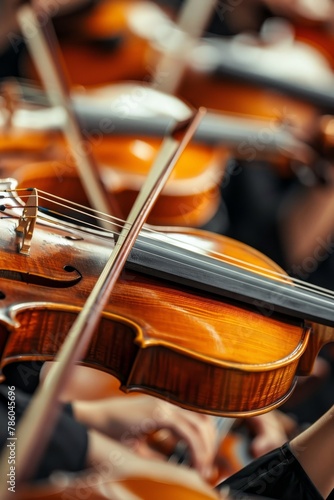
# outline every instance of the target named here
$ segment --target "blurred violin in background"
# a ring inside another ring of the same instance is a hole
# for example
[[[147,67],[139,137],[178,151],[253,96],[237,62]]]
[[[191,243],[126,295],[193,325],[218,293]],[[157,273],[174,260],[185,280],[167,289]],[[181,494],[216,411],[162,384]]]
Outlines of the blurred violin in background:
[[[203,226],[214,217],[220,204],[220,188],[229,158],[246,159],[255,151],[257,156],[267,160],[285,176],[292,175],[294,171],[307,165],[316,172],[324,163],[308,145],[294,137],[292,131],[265,120],[246,119],[233,114],[209,113],[204,119],[192,143],[186,150],[167,185],[153,209],[149,219],[149,224],[197,227]],[[177,98],[155,90],[148,86],[131,84],[114,84],[94,89],[73,91],[73,102],[84,136],[81,144],[76,145],[80,155],[90,151],[96,160],[101,178],[109,195],[115,198],[124,218],[128,212],[158,151],[162,140],[174,120],[185,115],[189,108]],[[20,88],[14,87],[14,95],[4,100],[0,141],[1,157],[0,164],[1,176],[16,177],[21,187],[33,186],[88,207],[89,200],[83,188],[71,151],[61,130],[64,117],[61,109],[40,106],[33,103],[44,96],[31,87],[22,87],[22,92],[26,92],[28,101],[19,101]],[[9,93],[10,82],[3,88]]]
[[[290,21],[268,18],[258,34],[242,34],[228,37],[207,36],[197,41],[187,40],[187,34],[180,35],[185,48],[182,52],[176,49],[174,55],[177,65],[186,60],[186,71],[176,94],[194,107],[203,106],[209,109],[250,117],[268,119],[295,127],[295,136],[321,150],[331,134],[331,130],[323,116],[331,113],[334,107],[332,92],[333,78],[331,63],[321,51],[306,42]],[[73,16],[70,22],[72,28],[68,36],[59,34],[62,54],[69,80],[74,85],[94,86],[127,80],[152,83],[155,89],[159,89],[168,75],[157,72],[158,62],[171,43],[177,44],[178,31],[175,22],[175,12],[154,2],[144,2],[137,0],[128,0],[124,2],[105,0],[97,3],[81,15]],[[304,26],[313,16],[300,2],[295,8],[280,1],[276,6],[268,5],[274,10],[285,13]],[[224,6],[217,6],[216,15],[224,19],[247,7],[238,5],[230,12],[219,12]],[[324,7],[322,16],[318,9],[318,19],[314,19],[314,25],[319,27],[321,18],[323,26],[330,17]],[[26,68],[22,74],[37,78],[36,73]],[[62,23],[64,32],[67,24]]]

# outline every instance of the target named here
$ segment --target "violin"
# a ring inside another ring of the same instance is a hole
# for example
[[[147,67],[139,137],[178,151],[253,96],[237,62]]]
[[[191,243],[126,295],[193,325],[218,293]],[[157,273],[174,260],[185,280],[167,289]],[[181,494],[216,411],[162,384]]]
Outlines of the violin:
[[[318,50],[320,42],[308,43],[301,27],[296,35],[283,21],[269,19],[262,30],[264,34],[257,37],[239,35],[228,38],[209,37],[193,43],[187,53],[182,56],[186,58],[188,68],[177,91],[178,96],[196,107],[202,106],[211,109],[259,118],[273,119],[285,123],[293,123],[299,138],[316,145],[322,140],[321,118],[323,113],[331,113],[333,109],[333,74],[330,60],[323,56],[324,48]],[[80,56],[74,48],[74,54],[61,41],[64,60],[72,84],[91,86],[124,80],[150,81],[157,90],[164,76],[155,75],[157,65],[166,44],[164,33],[172,35],[176,28],[171,13],[164,12],[153,3],[146,3],[132,0],[123,2],[99,2],[87,16],[83,25],[89,41],[115,32],[112,19],[122,17],[118,12],[123,10],[122,22],[118,32],[126,33],[110,54],[102,53],[92,56],[89,48],[81,52],[88,57],[80,70]],[[128,38],[136,38],[138,48],[145,41],[145,58],[136,55],[136,63],[133,63],[131,49],[125,53]],[[124,67],[129,68],[120,75],[112,75],[107,72]],[[149,24],[160,25],[153,38],[150,34]],[[326,55],[331,52],[330,36]],[[99,51],[98,45],[92,43],[93,51]],[[175,68],[179,63],[179,54],[176,54]],[[109,57],[115,64],[106,65]],[[110,14],[114,8],[118,16]],[[118,64],[119,55],[123,64]],[[88,72],[87,67],[95,69]],[[31,77],[31,72],[24,73]],[[141,69],[136,66],[139,61]]]
[[[333,44],[334,40],[333,35],[333,6],[331,0],[321,0],[316,6],[306,1],[292,4],[285,0],[279,2],[271,0],[266,0],[265,3],[272,13],[277,17],[286,19],[290,23],[295,35],[295,39],[314,47],[318,52],[322,54],[333,68]]]
[[[2,208],[3,211],[6,211],[6,216],[10,216],[8,217],[14,216],[15,211],[15,207],[14,206],[14,211],[8,210],[7,210],[9,206],[4,205]],[[10,273],[8,274],[4,273],[3,276],[6,279],[10,279],[9,274],[12,274]],[[40,276],[41,280],[40,282],[38,278],[37,278],[40,285],[42,285],[43,280],[42,276]],[[197,496],[193,497],[196,498],[203,498],[200,496],[198,496],[199,493],[196,489],[197,493]],[[135,483],[134,487],[137,488],[138,486],[135,478]],[[15,274],[15,271],[12,275],[13,278]],[[72,271],[68,268],[67,270],[70,272]],[[24,356],[20,359],[24,359],[26,357]],[[26,247],[26,245],[22,245],[24,246],[20,248]],[[142,497],[145,498],[146,498],[146,496]],[[20,236],[18,236],[19,238],[20,240]],[[33,277],[33,281],[34,283],[34,279]],[[21,231],[22,230],[18,231],[21,232]],[[29,254],[30,252],[30,251],[28,252]],[[27,257],[27,252],[26,254]],[[10,214],[11,212],[11,216]],[[29,279],[28,281],[30,281]],[[46,284],[45,282],[44,284]],[[36,357],[35,359],[37,359]],[[66,486],[68,486],[67,484]],[[148,496],[147,498],[149,498]],[[15,281],[15,278],[14,279]],[[53,344],[53,341],[52,342]],[[211,496],[210,497],[211,499]]]
[[[37,288],[44,287],[53,288],[53,284],[57,283],[57,285],[60,285],[59,289],[63,289],[64,286],[72,289],[73,284],[79,284],[82,277],[85,282],[84,288],[79,290],[79,296],[75,296],[77,300],[81,296],[85,295],[84,289],[87,284],[86,278],[88,278],[84,272],[79,278],[80,271],[77,270],[81,268],[80,262],[81,258],[78,259],[74,258],[74,268],[70,265],[65,265],[63,269],[64,272],[68,272],[69,274],[74,273],[74,281],[69,281],[65,284],[66,278],[64,282],[61,272],[53,281],[53,276],[49,278],[46,274],[40,273],[40,269],[37,270],[38,265],[35,272],[33,269],[29,270],[30,265],[26,266],[27,262],[25,264],[24,270],[20,268],[13,272],[9,271],[9,273],[5,272],[3,276],[5,279],[10,281],[13,279],[14,283],[17,279],[24,282],[25,282],[34,288],[36,285]],[[19,218],[19,224],[14,231],[15,233],[15,245],[18,245],[17,248],[21,257],[23,255],[29,258],[32,256],[32,240],[35,236],[36,232],[39,233],[39,228],[40,230],[39,224],[37,212],[34,211],[34,202],[36,198],[35,196],[29,198],[27,205],[27,212]],[[127,323],[127,318],[124,323],[124,319],[120,314],[119,318],[113,317],[115,313],[113,309],[109,311],[109,306],[103,314],[103,318],[102,323],[105,318],[104,315],[106,312],[106,317],[111,316],[116,321],[116,325],[113,325],[113,329],[119,333],[117,322],[121,324],[120,330],[124,331],[122,330],[125,325],[125,330],[132,331],[132,334],[136,328],[139,333],[140,327],[136,327],[134,320],[133,324]],[[5,355],[4,357],[5,361],[4,368],[4,374],[6,365],[14,360],[15,356],[15,347],[14,352],[9,349],[8,351],[9,344],[6,341],[6,345],[4,348]],[[3,207],[3,211],[6,212],[5,217],[15,217],[16,208],[5,204]],[[92,239],[88,238],[89,242],[89,247],[92,242],[94,247],[95,238],[99,239],[100,234],[95,231],[91,232],[91,234],[89,230],[88,233],[95,236]],[[45,226],[48,226],[48,231],[53,226],[54,222],[47,217],[48,221]],[[52,316],[55,311],[51,303],[51,310],[47,304],[45,311],[50,311]],[[46,242],[45,235],[39,234],[41,237],[40,241],[43,247],[43,241]],[[28,225],[29,229],[27,234],[24,230],[27,219],[29,219]],[[74,311],[78,306],[80,310],[79,300],[79,301],[75,300],[74,303]],[[11,291],[6,290],[6,297],[11,295]],[[61,234],[62,230],[59,232],[56,229],[56,233],[58,232],[58,236],[62,235]],[[24,307],[20,312],[23,312],[23,316],[25,316],[25,311],[23,311]],[[49,324],[47,319],[46,322],[51,327],[52,320]],[[68,238],[72,241],[73,234]],[[57,301],[57,305],[55,309],[59,306],[62,307]],[[34,227],[37,222],[38,229]],[[26,353],[23,353],[23,359],[26,355]],[[112,366],[110,370],[114,370],[114,366]],[[17,320],[19,316],[14,315]],[[51,352],[47,349],[48,353],[47,355]],[[101,260],[105,257],[105,252],[104,255]],[[39,305],[37,305],[37,309],[39,309]],[[116,312],[116,316],[120,313]],[[9,323],[5,326],[9,327]],[[16,262],[13,266],[16,267]],[[99,332],[101,327],[98,327]],[[51,342],[54,343],[54,338]],[[70,313],[71,316],[73,309]],[[70,311],[66,311],[65,314],[67,313]],[[70,324],[71,320],[67,323]],[[73,239],[76,239],[75,235]],[[52,303],[54,299],[52,297]],[[25,320],[21,324],[22,326]],[[87,286],[89,287],[89,282]],[[7,291],[9,293],[7,296]],[[44,223],[41,224],[44,226]],[[60,299],[60,296],[57,298]],[[33,310],[36,312],[36,309]],[[48,313],[45,315],[48,316]],[[6,324],[6,321],[3,323]],[[132,327],[135,325],[135,328]],[[88,281],[91,283],[89,279]],[[117,311],[117,305],[116,308]],[[48,330],[48,328],[45,329]]]
[[[296,170],[306,164],[317,171],[318,157],[311,148],[294,137],[292,132],[269,121],[249,120],[227,114],[209,113],[203,120],[192,142],[176,166],[172,176],[153,209],[148,222],[154,225],[177,225],[193,227],[204,226],[217,212],[220,202],[220,187],[230,157],[249,160],[249,155],[255,154],[257,158],[268,159],[285,175],[291,175],[292,169]],[[74,107],[83,131],[83,145],[78,145],[83,155],[87,148],[94,156],[104,185],[110,197],[115,199],[125,217],[128,212],[156,155],[162,139],[166,134],[172,122],[172,116],[179,117],[185,114],[186,106],[179,100],[146,86],[130,84],[115,84],[93,90],[73,93]],[[30,105],[20,106],[16,104],[12,113],[11,125],[6,127],[5,117],[0,143],[1,156],[0,167],[2,177],[14,176],[22,187],[33,186],[56,195],[60,193],[64,197],[82,205],[89,206],[89,200],[79,177],[75,162],[63,136],[60,132],[63,116],[60,109],[41,108]]]
[[[77,93],[77,101],[79,109],[83,106],[82,127],[83,136],[82,143],[77,145],[79,156],[85,155],[88,150],[94,157],[105,188],[110,198],[115,199],[124,218],[128,213],[157,154],[163,139],[172,123],[172,116],[184,116],[187,107],[177,100],[141,87],[131,86],[117,89],[101,89],[100,98],[94,97],[100,93]],[[63,115],[59,109],[21,107],[14,110],[11,127],[4,126],[0,141],[1,158],[0,167],[3,176],[16,176],[22,186],[32,185],[55,194],[60,193],[85,207],[91,205],[81,181],[72,151],[61,131]],[[157,225],[181,225],[198,226],[204,224],[213,217],[220,203],[219,187],[229,152],[218,144],[202,143],[194,143],[186,149],[164,191],[158,200],[149,218],[149,223]],[[146,121],[137,117],[142,113],[148,112],[156,117],[157,122],[161,116],[160,128],[154,128],[154,117],[147,133],[140,125]],[[116,100],[127,95],[129,99],[135,99],[132,104],[134,111],[130,108],[123,118],[117,111],[125,105]],[[126,122],[135,121],[135,128],[126,130]],[[107,105],[112,109],[111,113],[103,113]],[[97,112],[92,117],[91,110],[98,106]],[[137,104],[137,92],[141,92],[140,99]],[[87,116],[91,124],[87,123]]]
[[[203,106],[210,109],[260,118],[272,119],[286,123],[293,123],[299,138],[315,144],[322,140],[323,132],[321,120],[322,114],[332,112],[333,108],[332,86],[333,78],[331,65],[321,52],[312,48],[301,34],[295,36],[287,25],[280,20],[268,20],[262,30],[265,34],[254,37],[240,35],[229,39],[215,37],[205,38],[193,44],[187,55],[188,68],[177,91],[178,96],[196,107]],[[61,40],[64,61],[72,84],[90,86],[123,80],[152,81],[155,88],[159,88],[159,79],[155,75],[156,67],[166,44],[166,37],[176,28],[171,15],[158,8],[153,2],[147,3],[134,0],[120,3],[106,1],[98,2],[84,19],[79,15],[73,31],[80,38],[86,36],[87,45],[82,49],[78,43],[75,50],[69,41],[69,49]],[[119,33],[120,40],[109,54],[92,41],[107,38],[107,33]],[[145,44],[144,56],[127,49],[127,42],[134,39],[138,48]],[[146,24],[160,26],[153,37]],[[129,64],[130,70],[122,70],[122,64],[117,63],[119,56],[123,64]],[[114,72],[116,67],[121,74],[109,74],[108,70]],[[107,65],[106,60],[110,57],[114,64]],[[115,19],[121,20],[115,29]],[[25,75],[32,76],[32,72],[26,71]],[[319,76],[314,82],[314,73]],[[91,50],[94,54],[90,63]],[[277,34],[281,29],[281,35],[277,38]],[[82,58],[88,58],[83,64]]]
[[[176,173],[179,177],[170,181],[164,192],[157,201],[148,222],[155,225],[173,225],[198,226],[203,225],[213,217],[217,210],[220,202],[220,197],[217,179],[222,177],[223,171],[217,157],[207,148],[194,148],[183,155]],[[151,141],[131,140],[125,139],[109,140],[109,146],[113,144],[113,167],[101,162],[99,169],[109,196],[115,198],[125,217],[128,213],[142,184],[145,175],[159,147],[159,141]],[[40,160],[36,163],[28,163],[18,169],[12,170],[11,175],[15,175],[18,179],[21,187],[35,186],[42,190],[49,191],[56,195],[60,193],[81,205],[90,206],[89,201],[81,183],[75,164],[57,160],[45,161]],[[194,174],[190,167],[194,165],[198,167],[198,175]],[[55,205],[47,201],[46,207],[54,211]],[[209,158],[213,160],[208,169],[204,168]],[[141,152],[146,149],[146,156],[142,159]],[[109,156],[109,164],[111,163],[110,152],[106,151]]]
[[[253,249],[224,237],[201,231],[170,228],[160,232],[145,231],[136,242],[127,261],[126,267],[110,298],[83,364],[100,369],[115,376],[124,391],[139,391],[173,401],[178,405],[201,412],[232,417],[258,414],[281,405],[293,391],[296,375],[309,373],[319,349],[333,340],[331,292],[320,292],[291,280],[272,261]],[[52,360],[108,258],[114,235],[55,220],[47,215],[35,214],[35,225],[24,242],[17,226],[19,200],[15,195],[14,207],[5,189],[14,189],[14,184],[8,181],[3,183],[3,236],[1,243],[3,281],[1,290],[3,311],[2,370],[6,377],[6,365],[19,360]]]
[[[201,105],[230,112],[232,111],[249,116],[274,117],[283,122],[292,123],[295,128],[297,136],[311,144],[321,137],[321,116],[333,112],[333,97],[332,93],[333,73],[329,64],[320,54],[306,45],[293,40],[291,34],[274,19],[266,31],[269,33],[282,30],[281,39],[267,42],[260,37],[241,35],[229,39],[207,38],[194,48],[188,70],[178,90],[178,95],[195,106]],[[314,73],[318,75],[317,79],[314,78]],[[279,24],[275,28],[274,23]]]
[[[59,39],[61,43],[61,51],[71,85],[81,85],[88,86],[125,80],[145,80],[153,69],[149,60],[150,46],[148,40],[139,36],[133,31],[130,20],[137,16],[138,7],[144,16],[150,13],[153,23],[162,19],[168,19],[168,15],[154,3],[137,0],[101,0],[92,3],[90,7],[59,18],[52,18]],[[39,77],[29,55],[25,55],[21,63],[22,74],[39,81]],[[89,66],[90,71],[86,71]]]

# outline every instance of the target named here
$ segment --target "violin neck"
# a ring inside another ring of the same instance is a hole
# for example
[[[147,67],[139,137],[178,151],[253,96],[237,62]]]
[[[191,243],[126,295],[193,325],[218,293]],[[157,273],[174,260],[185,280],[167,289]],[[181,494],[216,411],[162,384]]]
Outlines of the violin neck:
[[[328,113],[334,112],[334,76],[330,83],[319,83],[319,79],[315,79],[311,82],[301,79],[301,81],[295,81],[282,77],[271,76],[261,65],[251,64],[241,64],[234,56],[227,43],[220,40],[211,40],[207,42],[221,47],[220,53],[224,55],[217,64],[214,70],[214,75],[222,78],[231,77],[247,84],[254,84],[262,87],[271,88],[299,100],[302,100],[310,104],[324,109]]]
[[[266,159],[270,155],[275,157],[280,156],[311,165],[314,160],[309,147],[299,140],[287,129],[278,125],[274,127],[267,119],[248,119],[221,113],[208,112],[203,119],[194,135],[194,142],[214,146],[223,146],[232,149],[234,156],[243,159],[241,144],[257,147],[259,139],[264,129],[270,127],[271,132],[262,146],[261,151]],[[123,135],[127,136],[136,135],[142,137],[156,137],[160,138],[166,135],[172,124],[171,118],[167,116],[137,117],[130,114],[126,116],[119,116],[106,108],[74,101],[74,108],[82,129],[89,134],[101,134],[118,136]],[[101,123],[108,124],[103,131],[101,128]]]
[[[294,286],[287,276],[286,281],[274,280],[213,258],[206,255],[202,255],[178,246],[145,236],[140,236],[133,248],[127,261],[126,266],[130,269],[184,286],[217,296],[223,297],[237,303],[242,303],[246,306],[266,316],[285,315],[290,322],[303,323],[304,320],[329,326],[334,326],[334,299],[318,294],[312,290]]]
[[[280,155],[309,164],[313,162],[309,156],[309,152],[304,143],[293,136],[287,128],[277,125],[275,129],[272,123],[265,119],[247,119],[220,112],[207,112],[194,135],[194,141],[201,144],[210,145],[221,145],[232,148],[236,157],[241,154],[240,144],[254,145],[256,147],[264,129],[270,127],[270,132],[263,146],[263,154]],[[131,114],[131,112],[122,115],[112,110],[112,106],[107,106],[94,99],[83,100],[73,95],[73,107],[81,128],[85,135],[126,136],[155,137],[159,139],[167,134],[173,125],[173,121],[170,116],[158,114],[151,116]],[[27,85],[21,84],[23,98],[29,102],[42,104],[46,107],[50,104],[45,94]],[[41,115],[41,123],[46,127],[48,118],[44,109]],[[50,113],[50,128],[55,127],[55,116]],[[34,121],[38,117],[38,111],[34,110]]]

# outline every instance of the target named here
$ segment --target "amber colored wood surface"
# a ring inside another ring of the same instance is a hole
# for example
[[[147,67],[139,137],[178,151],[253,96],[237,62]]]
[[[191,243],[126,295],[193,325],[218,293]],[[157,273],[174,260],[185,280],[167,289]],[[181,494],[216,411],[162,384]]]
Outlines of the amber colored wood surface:
[[[152,211],[148,222],[155,225],[179,225],[193,227],[203,226],[215,215],[220,203],[220,186],[224,173],[228,150],[223,148],[192,144],[186,150],[177,164],[172,175]],[[18,180],[20,187],[34,187],[89,207],[89,202],[81,183],[75,163],[64,140],[58,133],[48,131],[44,132],[20,131],[14,130],[6,134],[0,134],[0,149],[2,156],[0,163],[0,171],[2,178],[13,177]],[[152,165],[161,145],[162,139],[156,139],[110,136],[91,137],[86,144],[77,145],[85,155],[85,148],[89,148],[97,162],[100,175],[109,196],[116,201],[125,219]],[[51,203],[44,201],[45,208],[60,210]]]
[[[224,174],[224,169],[228,152],[204,146],[191,145],[185,152],[176,166],[174,172],[152,210],[148,223],[156,225],[178,225],[194,227],[201,226],[211,219],[217,210],[220,202],[220,192],[219,187]],[[109,136],[104,138],[97,144],[93,146],[93,154],[98,162],[100,174],[108,193],[114,198],[126,217],[151,167],[160,147],[161,140],[136,139]],[[20,187],[26,187],[33,186],[44,191],[67,198],[74,202],[87,206],[88,201],[81,184],[75,165],[65,157],[52,162],[40,162],[32,164],[25,164],[22,168],[14,170],[11,175],[17,179]],[[48,208],[54,208],[50,203],[44,202]]]
[[[270,134],[270,119],[273,124],[282,122],[294,126],[298,137],[307,137],[316,127],[320,109],[295,97],[291,97],[282,92],[263,87],[249,82],[226,76],[222,77],[189,70],[178,91],[179,96],[194,106],[204,106],[208,108],[239,114],[243,116],[269,119],[269,125],[267,130],[263,130],[263,137],[261,141],[265,141],[266,133]],[[250,144],[243,147],[246,155],[250,153]]]
[[[292,389],[300,358],[307,346],[310,331],[299,324],[292,324],[270,316],[267,311],[249,309],[225,302],[213,296],[125,270],[111,297],[84,361],[89,366],[96,367],[116,376],[125,391],[138,390],[165,398],[185,407],[214,414],[236,416],[265,411],[283,402]],[[76,234],[61,229],[44,227],[39,223],[34,233],[30,257],[16,252],[15,220],[2,219],[1,256],[2,279],[1,290],[3,295],[1,321],[4,330],[10,330],[2,359],[3,366],[11,362],[26,359],[53,359],[71,325],[100,273],[111,250],[104,239],[80,232]],[[211,235],[211,246],[216,241],[215,251],[228,253],[239,245],[227,238]],[[190,232],[192,245],[196,248],[195,237],[205,242],[207,233]],[[239,252],[249,259],[248,247],[239,246]],[[257,263],[261,254],[252,252]],[[264,259],[263,263],[268,266],[269,260]]]
[[[324,56],[334,70],[334,56],[333,58],[334,50],[334,41],[333,30],[324,24],[312,25],[308,25],[305,23],[295,24],[295,38],[298,40],[311,46]]]
[[[129,23],[129,15],[133,6],[144,2],[136,0],[104,0],[95,3],[93,8],[89,10],[86,14],[70,18],[66,26],[63,21],[62,26],[58,26],[58,35],[61,41],[61,52],[67,75],[71,83],[89,86],[101,83],[123,80],[149,80],[153,71],[149,58],[149,45],[147,40],[141,38],[134,34]],[[22,63],[24,73],[30,77],[38,79],[34,66],[28,56]]]
[[[69,79],[73,85],[81,85],[89,87],[127,80],[151,82],[155,73],[155,67],[161,56],[159,43],[151,44],[149,36],[145,39],[135,32],[131,24],[133,7],[146,3],[139,0],[107,1],[98,3],[87,16],[78,18],[75,28],[76,37],[60,35],[62,54]],[[178,93],[181,98],[196,107],[203,106],[213,110],[237,113],[258,118],[271,118],[275,120],[292,123],[296,126],[298,134],[315,133],[316,127],[314,120],[319,118],[319,109],[296,96],[290,97],[287,93],[269,89],[264,86],[225,75],[220,78],[215,76],[214,68],[209,72],[193,69],[186,71]],[[313,46],[326,56],[333,66],[332,50],[333,40],[331,34],[296,24],[296,38]],[[109,47],[106,43],[103,47],[102,39],[119,35],[119,43]],[[34,72],[30,67],[26,72],[31,78]],[[157,32],[157,41],[161,37],[163,46],[164,40],[161,34]],[[161,80],[166,75],[160,75]],[[157,7],[152,3],[152,8]]]
[[[100,2],[84,17],[78,16],[77,23],[70,28],[75,27],[76,36],[60,36],[61,47],[66,70],[73,85],[93,86],[128,80],[147,82],[152,81],[156,65],[161,56],[159,43],[150,43],[149,35],[146,39],[134,30],[131,24],[132,7],[146,3],[140,0],[106,1]],[[322,112],[317,106],[307,103],[297,96],[289,96],[287,92],[269,89],[262,85],[236,78],[230,78],[227,74],[217,79],[213,68],[209,72],[194,69],[186,71],[177,95],[195,107],[204,106],[210,109],[241,114],[254,117],[268,118],[294,124],[299,138],[308,139],[310,134],[312,139],[320,133],[317,122]],[[317,23],[307,25],[299,20],[295,23],[296,39],[312,46],[325,56],[329,63],[333,68],[333,36],[330,29],[323,28]],[[102,43],[103,39],[119,35],[119,42],[111,46]],[[30,77],[37,77],[30,65],[24,72]],[[174,17],[169,11],[168,16]],[[162,80],[165,75],[159,75]],[[159,41],[159,32],[156,37]],[[152,8],[157,6],[153,3]],[[162,36],[162,46],[164,41]]]

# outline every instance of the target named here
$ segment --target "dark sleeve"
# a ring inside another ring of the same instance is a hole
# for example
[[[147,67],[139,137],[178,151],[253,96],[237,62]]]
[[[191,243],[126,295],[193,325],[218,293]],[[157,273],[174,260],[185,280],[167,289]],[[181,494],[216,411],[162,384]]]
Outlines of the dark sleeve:
[[[75,420],[72,413],[71,405],[67,404],[62,409],[59,418],[46,450],[35,475],[33,479],[41,479],[47,477],[55,470],[63,470],[71,472],[79,471],[85,468],[86,458],[88,443],[88,435],[85,426]],[[10,442],[7,425],[8,419],[8,386],[3,384],[0,388],[0,443],[2,447]],[[25,410],[31,401],[32,395],[15,388],[15,411],[16,427]],[[19,442],[15,441],[15,446],[19,446]]]
[[[266,498],[282,500],[324,500],[298,461],[292,453],[287,442],[285,445],[253,461],[247,466],[235,474],[231,476],[218,486],[218,489],[228,486],[234,492],[236,492],[236,498],[239,498],[238,493],[242,492],[252,495],[264,496]]]
[[[10,363],[4,367],[3,371],[6,381],[8,385],[12,385],[26,393],[32,394],[37,388],[39,383],[40,373],[42,367],[44,363],[40,361],[22,361]]]

